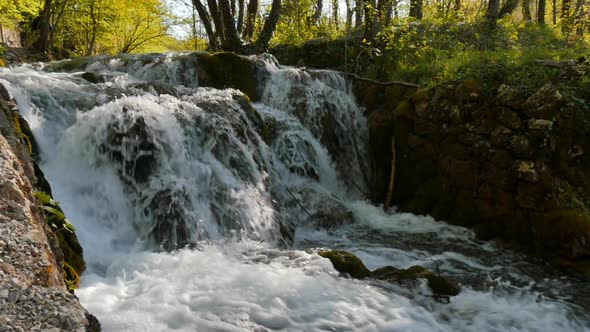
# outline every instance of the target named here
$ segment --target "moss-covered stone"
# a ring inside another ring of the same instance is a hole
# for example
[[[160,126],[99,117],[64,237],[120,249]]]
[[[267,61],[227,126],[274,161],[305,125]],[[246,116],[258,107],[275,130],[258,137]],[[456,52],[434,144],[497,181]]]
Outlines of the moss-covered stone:
[[[415,281],[420,278],[423,278],[427,280],[428,284],[434,295],[439,296],[457,296],[460,292],[460,287],[455,283],[440,275],[437,275],[423,267],[419,266],[415,266],[405,269],[398,269],[391,266],[387,266],[378,269],[372,272],[372,277],[381,280],[398,283],[402,283]]]
[[[342,273],[345,273],[349,275],[353,278],[362,279],[370,276],[371,272],[367,269],[362,261],[355,255],[345,251],[337,250],[332,250],[328,251],[322,251],[318,253],[321,256],[330,260],[336,270]]]
[[[260,100],[260,95],[258,89],[258,79],[257,77],[255,63],[247,57],[238,55],[230,52],[222,52],[220,53],[197,53],[196,56],[198,64],[198,72],[199,84],[202,86],[207,86],[219,89],[232,88],[239,90],[246,94],[251,100],[256,102]]]
[[[57,239],[60,249],[63,255],[63,261],[60,263],[64,271],[64,280],[69,290],[72,291],[80,285],[80,275],[85,271],[86,267],[85,261],[83,257],[83,250],[75,233],[75,229],[65,217],[65,215],[57,202],[54,201],[48,194],[41,192],[37,192],[36,196],[42,205],[45,212],[46,221]]]

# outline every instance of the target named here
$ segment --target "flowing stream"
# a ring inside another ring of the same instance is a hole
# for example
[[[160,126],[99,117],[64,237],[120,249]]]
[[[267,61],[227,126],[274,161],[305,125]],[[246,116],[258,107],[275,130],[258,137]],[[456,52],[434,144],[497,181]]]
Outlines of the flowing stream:
[[[477,240],[471,231],[421,216],[384,210],[365,201],[368,133],[364,116],[342,77],[329,71],[309,71],[279,66],[271,56],[255,57],[262,101],[251,105],[241,92],[199,87],[198,64],[190,53],[97,58],[72,72],[62,72],[59,65],[35,64],[0,70],[0,82],[6,86],[28,121],[41,149],[41,165],[57,199],[77,230],[89,266],[76,293],[84,306],[100,320],[105,331],[590,331],[590,285],[561,275],[545,264]],[[373,280],[353,280],[339,275],[328,260],[316,254],[321,249],[346,249],[361,258],[370,270],[389,265],[402,268],[419,264],[461,283],[463,291],[447,304],[436,301],[425,283],[404,287]],[[102,82],[93,84],[82,77],[83,72],[97,72]]]

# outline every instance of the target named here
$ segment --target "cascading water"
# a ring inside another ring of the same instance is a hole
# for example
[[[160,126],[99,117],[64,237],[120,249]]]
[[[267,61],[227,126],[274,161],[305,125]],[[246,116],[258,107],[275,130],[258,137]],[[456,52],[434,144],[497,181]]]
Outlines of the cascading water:
[[[529,263],[526,258],[477,241],[470,231],[411,214],[387,213],[361,200],[365,189],[367,129],[361,112],[342,77],[332,72],[281,68],[268,55],[256,59],[266,76],[261,84],[262,102],[252,105],[240,91],[198,88],[198,64],[190,54],[105,57],[88,60],[83,70],[100,73],[102,83],[91,84],[78,73],[60,73],[63,63],[0,69],[0,82],[6,86],[31,126],[42,152],[42,168],[52,185],[54,195],[77,228],[89,268],[77,293],[84,306],[101,320],[104,331],[480,331],[590,331],[589,297],[582,283],[566,278],[544,266]],[[316,248],[345,249],[358,255],[371,270],[389,264],[403,269],[416,264],[439,270],[462,283],[464,290],[447,305],[435,301],[424,284],[409,288],[373,281],[340,278],[329,261],[313,253]]]

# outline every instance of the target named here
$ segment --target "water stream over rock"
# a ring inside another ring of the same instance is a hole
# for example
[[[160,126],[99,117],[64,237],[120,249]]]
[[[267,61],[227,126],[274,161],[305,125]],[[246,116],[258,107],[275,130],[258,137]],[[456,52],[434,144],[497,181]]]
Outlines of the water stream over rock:
[[[94,58],[75,64],[68,62],[0,69],[0,81],[17,101],[40,146],[43,170],[84,247],[88,268],[77,293],[83,305],[99,318],[105,331],[503,331],[590,331],[590,285],[565,277],[544,264],[475,239],[471,231],[412,214],[387,212],[364,201],[363,195],[368,191],[367,125],[362,113],[343,78],[330,71],[308,71],[280,66],[269,55],[251,59],[256,67],[256,102],[238,90],[199,87],[200,80],[209,80],[194,53]],[[409,288],[373,280],[357,280],[341,277],[328,260],[316,254],[319,248],[342,249],[357,254],[371,270],[388,265],[404,268],[419,264],[461,283],[463,291],[448,304],[437,302],[424,282]]]

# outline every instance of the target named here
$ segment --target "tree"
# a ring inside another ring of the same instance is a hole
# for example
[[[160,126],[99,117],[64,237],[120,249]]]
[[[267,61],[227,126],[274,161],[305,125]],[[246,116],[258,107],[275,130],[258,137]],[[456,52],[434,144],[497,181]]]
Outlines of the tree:
[[[6,26],[13,27],[15,23],[22,22],[28,18],[38,15],[41,8],[41,3],[37,0],[5,0],[0,2],[0,25],[4,25]]]
[[[168,25],[166,20],[169,16],[168,10],[160,0],[144,0],[140,2],[133,0],[117,0],[114,8],[117,13],[117,17],[114,21],[108,34],[112,41],[114,53],[130,53],[139,49],[144,45],[162,38],[168,35]]]
[[[45,0],[42,12],[40,18],[40,26],[39,24],[40,36],[37,45],[37,49],[42,52],[48,51],[54,40],[59,30],[66,7],[68,4],[69,0]]]
[[[494,28],[496,25],[499,13],[499,10],[500,4],[499,0],[489,0],[488,5],[486,12],[485,18],[487,23],[490,28]]]
[[[513,13],[516,8],[517,8],[518,4],[518,0],[507,0],[504,4],[500,9],[498,14],[498,18],[502,18]],[[540,0],[543,1],[545,0]]]
[[[546,0],[539,0],[537,10],[537,22],[541,24],[543,24],[545,23],[546,5]]]
[[[197,10],[202,23],[206,28],[207,33],[211,46],[218,47],[226,50],[247,53],[266,49],[275,30],[280,16],[281,8],[281,0],[273,0],[268,15],[258,36],[257,40],[253,41],[254,32],[256,31],[256,19],[258,12],[258,0],[250,0],[247,7],[244,30],[242,32],[243,19],[240,13],[238,16],[238,21],[235,20],[235,5],[230,4],[229,0],[207,0],[207,7],[199,0],[192,0]],[[243,8],[243,3],[238,6]],[[244,39],[249,42],[244,44]],[[243,13],[243,9],[239,10]]]
[[[423,17],[423,0],[410,0],[410,9],[409,16],[418,19],[422,19]]]

